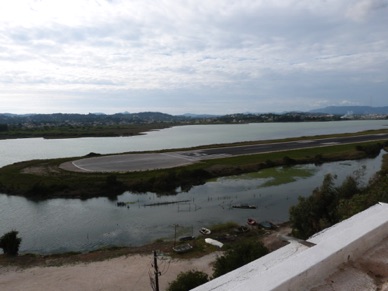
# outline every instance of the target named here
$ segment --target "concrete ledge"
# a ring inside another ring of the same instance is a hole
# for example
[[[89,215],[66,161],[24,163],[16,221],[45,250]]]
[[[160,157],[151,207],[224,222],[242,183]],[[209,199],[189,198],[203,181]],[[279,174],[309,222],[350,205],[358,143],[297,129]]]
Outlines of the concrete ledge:
[[[360,213],[313,236],[307,241],[317,244],[310,249],[295,242],[280,249],[247,265],[222,276],[194,289],[198,291],[203,290],[308,290],[326,277],[333,273],[338,266],[350,260],[354,260],[388,236],[388,204],[379,203]]]

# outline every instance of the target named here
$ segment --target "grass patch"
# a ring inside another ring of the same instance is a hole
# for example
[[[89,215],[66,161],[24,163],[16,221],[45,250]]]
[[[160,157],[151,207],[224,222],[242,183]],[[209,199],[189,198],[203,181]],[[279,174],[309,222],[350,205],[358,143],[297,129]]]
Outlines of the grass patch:
[[[265,182],[259,187],[264,187],[275,186],[290,183],[295,181],[299,178],[307,178],[313,176],[315,171],[314,169],[304,169],[293,167],[280,167],[276,168],[271,168],[265,169],[257,173],[256,178],[267,179],[269,180]]]
[[[214,224],[209,227],[210,230],[214,233],[224,232],[227,231],[231,231],[235,228],[239,226],[237,223],[233,222],[226,222],[224,223]]]

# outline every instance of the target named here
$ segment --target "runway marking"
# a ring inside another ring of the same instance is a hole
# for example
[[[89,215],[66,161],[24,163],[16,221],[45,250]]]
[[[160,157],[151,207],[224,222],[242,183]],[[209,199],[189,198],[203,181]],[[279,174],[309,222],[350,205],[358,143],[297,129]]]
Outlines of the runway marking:
[[[342,144],[339,142],[325,142],[327,143],[322,143],[320,144],[327,145],[333,145]]]
[[[174,158],[178,158],[190,161],[196,161],[198,160],[198,156],[195,156],[187,155],[179,153],[172,154],[166,153],[162,153],[164,154],[160,154],[162,155]]]
[[[93,172],[93,170],[87,169],[80,166],[78,166],[75,162],[77,161],[73,161],[72,164],[73,166],[83,171],[92,172]]]
[[[205,159],[210,159],[223,158],[233,156],[229,154],[224,153],[226,154],[216,154],[210,155],[206,155],[202,156],[207,158]]]

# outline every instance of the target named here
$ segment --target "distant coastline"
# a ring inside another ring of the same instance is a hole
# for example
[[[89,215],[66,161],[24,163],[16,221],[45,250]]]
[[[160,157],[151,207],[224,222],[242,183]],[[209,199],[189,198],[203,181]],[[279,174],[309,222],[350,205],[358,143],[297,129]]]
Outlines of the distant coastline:
[[[179,125],[210,124],[233,124],[256,123],[287,122],[307,122],[328,121],[388,119],[388,107],[366,107],[345,106],[341,107],[328,107],[307,112],[263,113],[241,113],[222,115],[189,114],[181,115],[171,115],[159,112],[119,113],[110,115],[100,114],[68,114],[64,113],[46,114],[26,114],[22,115],[12,114],[0,114],[0,139],[27,138],[33,138],[40,137],[48,139],[53,139],[87,137],[105,137],[132,136],[142,134],[148,131],[161,129]]]

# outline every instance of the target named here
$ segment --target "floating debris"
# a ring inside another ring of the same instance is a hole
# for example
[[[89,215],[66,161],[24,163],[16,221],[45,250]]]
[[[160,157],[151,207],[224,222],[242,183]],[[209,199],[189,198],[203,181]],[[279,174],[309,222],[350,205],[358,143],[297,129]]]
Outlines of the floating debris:
[[[189,202],[192,200],[182,200],[178,201],[172,201],[160,202],[148,204],[143,205],[145,206],[157,206],[166,205],[173,204],[182,203]]]

